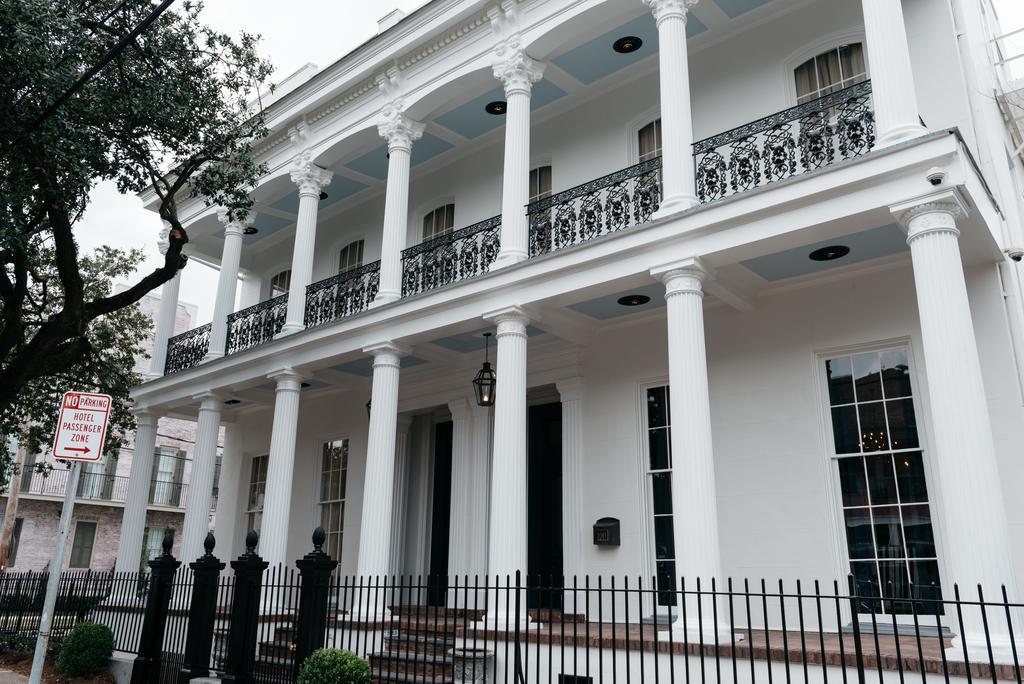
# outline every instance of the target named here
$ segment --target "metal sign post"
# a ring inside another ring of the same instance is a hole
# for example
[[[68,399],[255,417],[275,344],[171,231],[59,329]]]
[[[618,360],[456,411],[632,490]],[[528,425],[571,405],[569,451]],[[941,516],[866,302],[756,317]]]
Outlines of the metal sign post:
[[[97,462],[102,459],[103,445],[112,399],[109,395],[75,392],[66,392],[63,396],[53,450],[53,457],[71,462],[54,554],[50,563],[46,590],[29,683],[40,684],[47,648],[53,621],[54,613],[78,485],[82,461]]]

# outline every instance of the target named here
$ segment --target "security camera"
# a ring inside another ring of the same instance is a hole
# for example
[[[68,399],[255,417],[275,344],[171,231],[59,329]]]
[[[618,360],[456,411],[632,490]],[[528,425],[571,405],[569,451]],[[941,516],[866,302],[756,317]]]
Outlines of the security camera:
[[[1024,257],[1024,247],[1015,246],[1004,249],[1005,254],[1011,259],[1016,262],[1021,262]]]
[[[934,186],[939,186],[945,181],[947,174],[944,169],[938,167],[934,167],[927,172],[926,177],[927,181]]]

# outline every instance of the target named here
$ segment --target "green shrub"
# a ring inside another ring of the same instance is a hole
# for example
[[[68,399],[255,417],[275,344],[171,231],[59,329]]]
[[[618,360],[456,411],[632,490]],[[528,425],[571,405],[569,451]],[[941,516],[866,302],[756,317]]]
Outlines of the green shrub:
[[[113,653],[115,642],[111,630],[105,625],[83,622],[76,625],[64,640],[56,661],[57,669],[63,674],[70,677],[84,677],[97,675],[105,668]]]
[[[369,684],[371,677],[371,670],[367,661],[358,657],[354,653],[338,649],[323,648],[315,651],[307,658],[300,669],[297,684]]]
[[[28,635],[13,633],[0,634],[0,653],[17,652],[29,652],[33,651],[37,638]]]

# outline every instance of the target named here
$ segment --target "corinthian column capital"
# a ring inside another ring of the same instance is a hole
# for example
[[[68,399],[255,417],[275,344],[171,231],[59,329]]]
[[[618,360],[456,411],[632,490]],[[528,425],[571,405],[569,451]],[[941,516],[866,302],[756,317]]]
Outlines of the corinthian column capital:
[[[290,175],[291,179],[299,188],[300,195],[311,195],[318,196],[321,192],[331,181],[333,174],[329,171],[312,162],[312,153],[307,150],[297,155],[291,165]]]
[[[234,218],[231,213],[227,208],[222,207],[217,210],[217,215],[219,222],[223,224],[225,228],[225,235],[231,234],[242,235],[245,233],[246,229],[252,226],[255,219],[255,212],[250,211],[246,211],[240,214],[236,213]]]
[[[966,204],[958,192],[953,190],[938,193],[890,207],[890,211],[907,234],[908,243],[923,235],[944,232],[960,235],[956,225],[957,220],[967,215]]]
[[[495,60],[493,64],[493,73],[495,78],[502,82],[507,97],[516,92],[529,93],[533,84],[542,78],[545,65],[532,59],[520,45],[518,38],[514,38],[503,42],[495,49]]]
[[[667,19],[672,18],[680,18],[685,22],[688,11],[698,4],[698,0],[642,0],[644,4],[650,8],[658,24]]]
[[[157,245],[159,251],[161,255],[166,255],[166,253],[169,248],[169,235],[171,228],[171,224],[165,220],[162,223],[162,227],[158,234]]]
[[[421,138],[424,130],[424,124],[410,119],[399,111],[385,112],[385,120],[377,126],[379,135],[388,141],[389,152],[398,149],[410,150],[413,142]]]

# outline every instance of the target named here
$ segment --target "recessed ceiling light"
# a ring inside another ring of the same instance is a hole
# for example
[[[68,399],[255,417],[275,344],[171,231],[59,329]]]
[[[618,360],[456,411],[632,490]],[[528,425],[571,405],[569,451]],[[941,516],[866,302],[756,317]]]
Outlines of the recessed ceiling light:
[[[328,198],[328,194],[326,192],[322,191],[319,194],[319,200],[322,201]]]
[[[228,399],[224,401],[224,404],[230,406],[237,405],[241,403],[242,402],[238,399],[232,398],[233,399]]]
[[[507,111],[507,103],[504,101],[494,101],[489,103],[485,107],[485,111],[490,114],[495,115],[505,115]]]
[[[301,384],[301,388],[307,388],[311,387],[311,384],[308,382],[302,382]]]
[[[635,306],[639,306],[650,302],[650,297],[642,294],[631,294],[621,297],[617,301],[619,305],[632,307]]]
[[[809,255],[810,259],[816,261],[829,261],[839,259],[849,254],[850,248],[844,245],[832,245],[812,251]]]
[[[643,40],[636,36],[626,36],[621,38],[620,38],[613,43],[613,49],[619,53],[626,54],[634,52],[640,48],[643,44]]]
[[[247,225],[243,230],[243,235],[253,235],[258,233],[258,229],[251,225]]]

